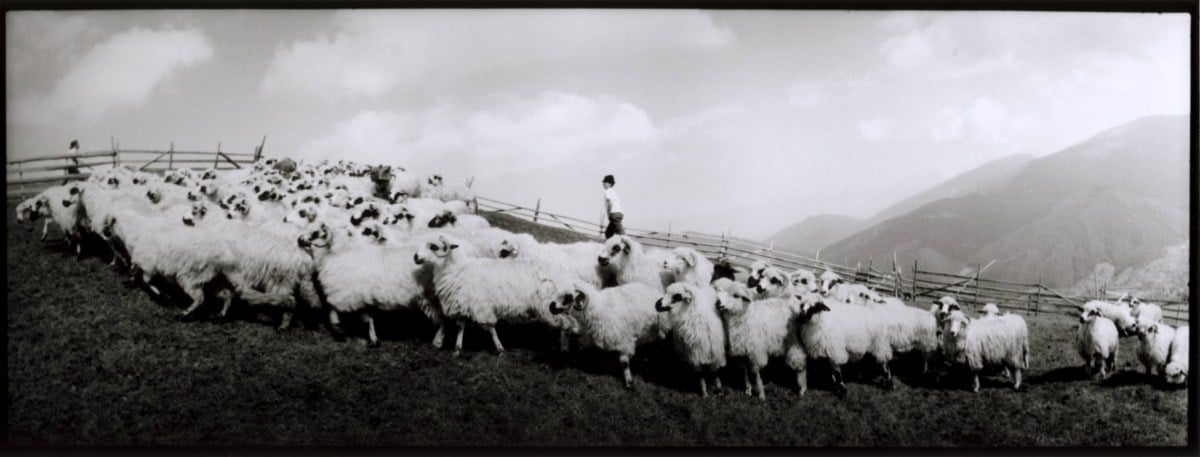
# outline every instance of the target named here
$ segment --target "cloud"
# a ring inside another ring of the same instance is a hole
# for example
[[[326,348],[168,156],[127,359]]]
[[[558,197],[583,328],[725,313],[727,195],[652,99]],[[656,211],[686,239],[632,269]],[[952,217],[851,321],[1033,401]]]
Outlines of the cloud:
[[[892,121],[885,119],[873,119],[875,120],[862,121],[857,124],[859,134],[861,138],[868,142],[881,142],[892,130]]]
[[[786,92],[788,104],[797,107],[813,107],[824,101],[826,97],[822,86],[811,82],[799,82],[788,87]]]
[[[660,143],[660,132],[643,109],[607,96],[592,97],[556,92],[547,92],[535,97],[497,96],[485,107],[472,109],[464,106],[444,104],[419,112],[365,111],[339,124],[329,133],[299,148],[298,156],[306,158],[343,158],[371,163],[388,163],[426,172],[436,171],[456,175],[496,175],[556,166],[574,160],[604,157],[616,160],[652,150]]]
[[[939,112],[932,121],[932,125],[930,129],[931,134],[935,142],[950,142],[959,139],[962,134],[964,123],[963,117],[955,110],[947,108]]]
[[[32,68],[45,65],[59,67],[69,59],[77,57],[82,53],[86,44],[92,42],[98,33],[98,28],[83,15],[51,11],[15,11],[8,14],[6,19],[7,61],[9,75],[22,75]]]
[[[730,46],[734,39],[733,33],[706,14],[696,11],[347,11],[336,14],[331,32],[279,47],[274,54],[261,84],[265,93],[277,95],[298,94],[313,96],[328,102],[361,98],[373,99],[403,88],[420,88],[477,78],[483,73],[494,79],[502,73],[520,70],[522,79],[574,66],[652,64],[654,56],[675,52],[714,49]]]
[[[18,120],[35,123],[60,122],[71,118],[86,123],[93,123],[115,108],[140,104],[177,70],[209,60],[213,53],[213,48],[205,35],[195,30],[153,30],[136,28],[114,35],[89,49],[56,83],[48,95],[20,100],[14,109]]]

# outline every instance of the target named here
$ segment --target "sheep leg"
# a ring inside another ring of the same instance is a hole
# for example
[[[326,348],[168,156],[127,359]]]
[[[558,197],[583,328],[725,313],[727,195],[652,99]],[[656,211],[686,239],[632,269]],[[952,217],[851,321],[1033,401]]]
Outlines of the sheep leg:
[[[724,391],[723,387],[722,382],[718,374],[716,369],[712,369],[711,372],[714,379],[714,387],[716,390],[718,395],[724,395]]]
[[[799,390],[799,395],[804,396],[807,390],[807,378],[805,370],[797,370],[796,375],[797,383]]]
[[[1014,390],[1020,390],[1022,378],[1021,368],[1014,368],[1013,371],[1014,386]]]
[[[182,313],[182,317],[186,318],[191,316],[193,312],[203,304],[204,298],[203,289],[197,284],[189,284],[184,287],[185,292],[192,300],[192,302],[188,308]]]
[[[443,343],[445,330],[445,323],[439,323],[435,334],[432,343],[435,347],[440,349]]]
[[[755,386],[757,390],[758,396],[759,399],[765,401],[765,394],[760,371],[756,366],[752,369],[755,379]]]
[[[277,328],[277,331],[282,331],[286,330],[290,327],[293,317],[293,313],[290,311],[284,310],[281,315],[280,324]]]
[[[844,398],[847,393],[847,389],[843,381],[843,377],[841,369],[841,366],[831,363],[833,381],[835,384],[835,394],[840,398]]]
[[[699,377],[700,383],[700,387],[702,398],[708,398],[707,388],[707,384],[704,376],[702,372]]]
[[[39,240],[40,241],[44,241],[47,239],[48,235],[48,229],[51,221],[48,217],[45,221],[42,234]]]
[[[632,389],[633,385],[632,381],[632,377],[630,367],[630,359],[629,355],[625,354],[620,354],[619,358],[623,373],[624,384],[626,389]]]
[[[560,329],[560,352],[565,353],[569,352],[570,347],[569,334],[568,330],[564,329]]]
[[[338,312],[335,310],[331,309],[329,313],[329,322],[330,326],[340,332],[341,331],[340,326],[340,320]]]
[[[224,289],[218,292],[218,296],[222,299],[222,309],[219,315],[222,320],[225,320],[232,303],[232,292],[227,289]]]
[[[881,364],[884,376],[883,386],[888,389],[894,389],[894,384],[889,366],[886,362]]]
[[[368,326],[368,332],[369,342],[371,346],[378,346],[379,342],[376,333],[374,321],[372,316],[370,312],[365,311],[361,314],[361,318]]]
[[[973,392],[979,392],[980,386],[980,381],[978,373],[973,373],[973,389],[972,387]]]
[[[750,370],[750,366],[743,366],[744,384],[744,388],[745,388],[744,392],[747,397],[752,396],[752,388],[751,381],[749,376]]]
[[[458,320],[458,333],[456,337],[455,349],[453,353],[455,356],[459,355],[462,349],[463,341],[463,335],[465,332],[466,324],[466,320]]]
[[[485,329],[490,333],[494,346],[497,355],[503,355],[504,351],[504,348],[499,339],[497,333],[495,329],[494,324],[488,324],[484,325]]]

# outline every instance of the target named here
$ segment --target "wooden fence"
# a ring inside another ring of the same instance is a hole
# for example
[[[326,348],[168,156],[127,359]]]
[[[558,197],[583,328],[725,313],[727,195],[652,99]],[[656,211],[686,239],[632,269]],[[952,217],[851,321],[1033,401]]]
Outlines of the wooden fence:
[[[34,194],[63,181],[88,179],[94,170],[126,166],[145,172],[160,172],[177,168],[203,169],[207,168],[234,169],[249,165],[262,156],[262,151],[266,137],[251,153],[223,152],[219,142],[216,152],[210,152],[175,150],[173,142],[168,150],[132,150],[121,149],[115,140],[109,150],[82,152],[74,156],[62,155],[7,161],[6,166],[7,198],[11,199]],[[69,168],[78,168],[79,174],[66,174]],[[72,163],[72,159],[78,160],[78,164]]]
[[[1026,284],[982,278],[984,271],[968,276],[921,270],[915,260],[908,276],[904,275],[893,257],[890,271],[877,270],[870,260],[866,266],[847,267],[776,249],[770,245],[735,239],[725,235],[714,235],[691,232],[679,233],[646,230],[626,227],[626,234],[649,246],[671,248],[679,246],[691,247],[713,259],[725,258],[735,265],[746,267],[757,260],[787,271],[804,268],[820,273],[828,269],[856,282],[868,285],[873,289],[903,298],[909,303],[922,307],[945,295],[953,296],[970,311],[977,311],[983,304],[994,303],[1001,309],[1035,316],[1045,313],[1074,316],[1079,313],[1079,306],[1093,299],[1115,300],[1118,296],[1112,293],[1104,297],[1069,296],[1042,284]],[[604,221],[593,222],[543,211],[539,200],[532,208],[481,197],[474,202],[477,209],[506,213],[538,223],[575,231],[599,242],[603,236]],[[1163,308],[1165,320],[1174,325],[1182,325],[1188,323],[1189,299],[1137,297],[1143,301],[1158,304]]]

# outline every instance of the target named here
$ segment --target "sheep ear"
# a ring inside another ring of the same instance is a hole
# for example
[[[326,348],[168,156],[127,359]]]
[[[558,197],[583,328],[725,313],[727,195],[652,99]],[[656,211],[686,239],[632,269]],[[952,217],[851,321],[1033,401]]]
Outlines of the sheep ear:
[[[65,198],[62,202],[63,207],[70,207],[71,205],[71,201],[66,199]]]
[[[622,240],[622,251],[627,254],[630,253],[631,248],[628,242],[624,240]]]
[[[452,250],[457,248],[460,246],[457,244],[450,244],[447,248],[448,250]]]
[[[581,291],[577,289],[575,293],[574,299],[576,303],[581,309],[587,306],[588,302],[586,295]]]
[[[698,253],[692,252],[687,252],[684,257],[684,261],[689,265],[687,266],[693,267],[697,265],[698,261],[696,257]]]

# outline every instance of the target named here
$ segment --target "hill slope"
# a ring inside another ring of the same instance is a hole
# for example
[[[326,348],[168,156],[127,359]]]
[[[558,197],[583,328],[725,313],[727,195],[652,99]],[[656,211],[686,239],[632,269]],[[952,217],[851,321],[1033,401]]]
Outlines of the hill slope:
[[[1158,116],[1140,119],[1096,135],[1082,143],[1028,163],[1006,181],[980,193],[928,203],[911,212],[883,222],[825,249],[830,258],[852,262],[898,255],[902,264],[911,264],[913,257],[919,257],[922,268],[952,272],[997,259],[988,276],[1033,282],[1042,274],[1050,285],[1072,285],[1091,272],[1097,263],[1109,263],[1119,270],[1140,267],[1167,254],[1167,247],[1187,241],[1188,119],[1184,116]]]
[[[765,242],[774,243],[775,248],[810,256],[827,245],[840,240],[856,232],[866,226],[866,221],[848,216],[824,214],[806,218],[802,221],[786,228],[768,238]]]

